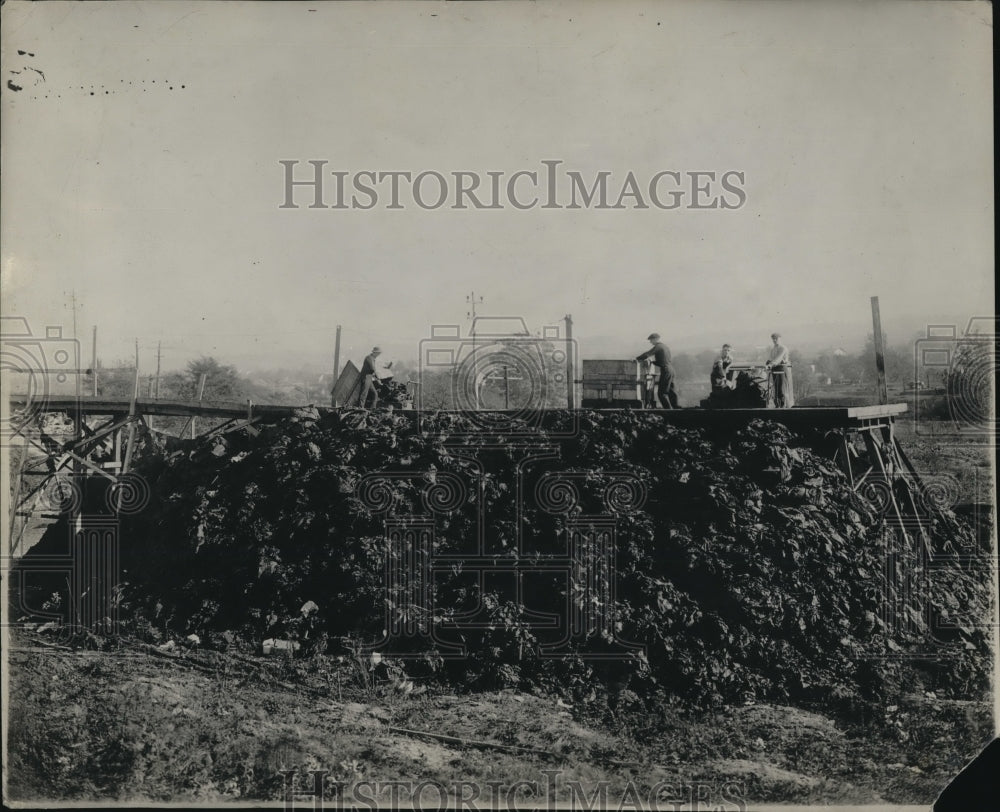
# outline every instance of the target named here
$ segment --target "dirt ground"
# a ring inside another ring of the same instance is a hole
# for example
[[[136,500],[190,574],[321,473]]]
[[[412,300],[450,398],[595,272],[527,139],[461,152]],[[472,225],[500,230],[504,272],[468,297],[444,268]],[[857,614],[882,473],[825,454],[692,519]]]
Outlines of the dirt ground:
[[[994,454],[986,433],[969,430],[947,421],[914,420],[911,416],[897,421],[895,429],[899,442],[921,477],[939,485],[953,509],[963,510],[972,505],[984,505],[987,512],[994,501],[994,487],[992,465]]]
[[[656,718],[591,714],[553,698],[511,691],[459,696],[386,680],[347,659],[322,656],[304,660],[213,652],[179,646],[169,651],[138,643],[107,651],[65,648],[34,631],[14,630],[10,655],[8,800],[87,800],[206,802],[282,799],[286,770],[297,769],[297,789],[310,789],[309,770],[329,770],[326,782],[343,782],[347,799],[391,802],[392,782],[439,782],[454,801],[479,789],[484,807],[490,791],[523,803],[532,801],[532,790],[517,781],[535,782],[536,800],[550,794],[564,802],[588,799],[605,790],[614,808],[631,787],[643,801],[656,791],[661,804],[711,797],[726,810],[757,802],[837,803],[930,803],[950,778],[992,737],[988,703],[946,701],[922,694],[876,714],[834,718],[814,710],[760,704],[699,713],[665,710]]]

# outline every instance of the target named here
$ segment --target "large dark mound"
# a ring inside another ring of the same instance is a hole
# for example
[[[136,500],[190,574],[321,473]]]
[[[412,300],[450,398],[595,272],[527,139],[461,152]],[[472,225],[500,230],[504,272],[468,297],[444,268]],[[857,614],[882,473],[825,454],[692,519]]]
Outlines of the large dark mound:
[[[146,455],[139,469],[153,496],[147,509],[123,519],[121,557],[125,583],[122,612],[169,634],[197,633],[209,643],[296,637],[306,652],[377,641],[390,626],[408,631],[391,643],[411,656],[409,672],[482,688],[516,684],[561,687],[583,700],[596,695],[715,703],[747,700],[875,699],[897,690],[924,687],[955,696],[977,695],[988,686],[989,641],[984,630],[961,620],[988,616],[991,587],[954,552],[976,545],[974,534],[954,521],[939,522],[929,546],[902,541],[871,504],[855,492],[821,450],[824,438],[800,436],[769,420],[730,430],[680,429],[644,412],[586,412],[549,414],[545,432],[505,432],[484,447],[468,418],[447,413],[420,420],[396,412],[304,414],[249,435],[187,442],[177,451]],[[408,556],[439,561],[422,603],[386,577]],[[397,528],[423,523],[434,528],[427,556],[387,541],[387,523]],[[571,571],[547,565],[551,556],[579,560],[606,552],[611,527],[614,545],[610,566]],[[509,573],[481,574],[474,556],[503,562]],[[591,618],[562,641],[571,618]],[[464,646],[466,656],[448,657],[449,645]],[[562,619],[553,631],[543,619]]]

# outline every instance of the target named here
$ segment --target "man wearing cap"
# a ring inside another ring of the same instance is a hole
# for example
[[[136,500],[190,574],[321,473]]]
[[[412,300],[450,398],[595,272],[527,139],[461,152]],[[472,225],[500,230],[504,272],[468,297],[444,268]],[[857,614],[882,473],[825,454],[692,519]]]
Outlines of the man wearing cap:
[[[670,350],[661,342],[659,333],[651,333],[647,340],[653,345],[650,349],[636,358],[635,360],[641,362],[651,357],[653,362],[659,369],[660,373],[656,393],[659,401],[663,408],[679,408],[678,399],[674,381],[674,374],[672,366]]]
[[[367,400],[370,392],[373,398],[372,408],[376,407],[378,402],[378,393],[375,383],[377,358],[381,353],[381,348],[375,345],[369,355],[365,357],[360,373],[362,382],[362,389],[359,404],[362,408],[368,409]]]

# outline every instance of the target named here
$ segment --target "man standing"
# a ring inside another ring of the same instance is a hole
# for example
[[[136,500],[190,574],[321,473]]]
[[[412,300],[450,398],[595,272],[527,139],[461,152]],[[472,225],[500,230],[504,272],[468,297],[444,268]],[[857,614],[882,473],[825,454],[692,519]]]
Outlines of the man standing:
[[[790,408],[794,403],[791,384],[791,372],[788,349],[780,341],[780,333],[772,333],[771,337],[773,344],[769,351],[767,360],[765,364],[769,374],[771,390],[773,394],[774,405],[778,408]]]
[[[377,373],[377,359],[381,352],[380,346],[374,347],[369,355],[365,357],[360,373],[362,384],[362,389],[359,404],[361,408],[368,409],[367,401],[370,392],[373,397],[372,408],[376,407],[378,402],[378,392],[375,384],[375,380]]]
[[[653,362],[659,369],[659,379],[656,391],[658,399],[663,408],[679,408],[678,399],[674,381],[674,373],[672,367],[670,350],[661,342],[659,333],[651,333],[647,339],[653,346],[634,360],[641,362],[651,357]]]

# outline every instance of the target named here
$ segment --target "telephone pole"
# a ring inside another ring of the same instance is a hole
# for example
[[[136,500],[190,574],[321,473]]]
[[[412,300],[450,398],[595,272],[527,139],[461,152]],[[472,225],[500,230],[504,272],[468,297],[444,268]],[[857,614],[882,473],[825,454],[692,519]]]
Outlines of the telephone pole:
[[[565,371],[567,383],[567,407],[571,410],[575,409],[575,360],[573,352],[572,331],[573,322],[571,314],[567,314],[564,318],[566,329],[566,369]]]
[[[480,410],[481,406],[480,394],[477,379],[476,334],[476,308],[477,304],[482,304],[484,300],[482,296],[476,297],[474,290],[465,298],[471,309],[467,313],[467,317],[471,320],[472,324],[471,328],[472,348],[472,376],[473,390],[475,394],[475,408]]]
[[[93,386],[92,391],[93,396],[96,398],[98,394],[98,381],[97,358],[97,326],[93,325],[92,342],[92,382]]]
[[[335,408],[339,405],[334,394],[340,373],[341,332],[342,330],[341,325],[337,325],[336,329],[334,353],[333,374],[331,388],[331,406]]]
[[[471,310],[467,314],[467,318],[471,319],[473,323],[473,331],[475,327],[476,311],[477,304],[481,304],[485,301],[482,296],[476,297],[473,291],[466,298],[467,303],[471,305]]]
[[[155,388],[153,394],[154,398],[159,399],[159,388],[161,368],[161,361],[162,341],[158,341],[157,354],[157,361],[155,379]]]
[[[74,375],[75,387],[76,406],[74,418],[74,439],[78,441],[83,437],[83,414],[80,407],[81,387],[79,342],[77,340],[77,307],[75,293],[75,288],[72,292],[72,304],[73,342],[76,349],[75,353],[77,361],[76,365],[77,369]],[[80,469],[79,463],[74,463],[74,471],[79,473]]]

